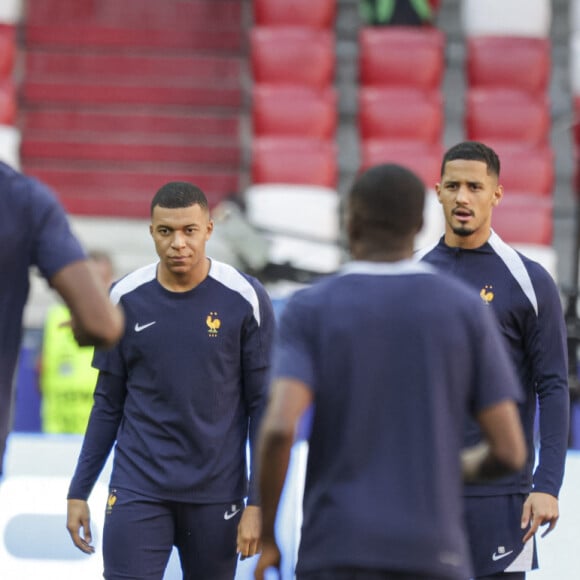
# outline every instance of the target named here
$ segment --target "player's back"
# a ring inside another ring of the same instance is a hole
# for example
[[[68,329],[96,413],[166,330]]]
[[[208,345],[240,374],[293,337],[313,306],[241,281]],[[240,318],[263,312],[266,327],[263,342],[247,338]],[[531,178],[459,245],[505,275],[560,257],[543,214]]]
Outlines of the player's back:
[[[495,380],[495,370],[482,372],[480,355],[487,352],[499,335],[479,298],[463,284],[440,275],[426,265],[403,261],[396,264],[353,262],[340,273],[298,295],[286,316],[296,313],[307,322],[309,346],[316,353],[313,374],[315,408],[310,438],[308,474],[305,491],[305,533],[301,547],[301,570],[338,565],[367,566],[379,556],[383,569],[399,568],[417,570],[417,554],[430,563],[427,571],[451,578],[467,577],[465,543],[461,512],[461,483],[459,457],[464,419],[474,399],[482,405],[481,382]],[[334,525],[343,530],[343,549],[316,539]],[[499,362],[500,373],[504,371],[507,359]]]

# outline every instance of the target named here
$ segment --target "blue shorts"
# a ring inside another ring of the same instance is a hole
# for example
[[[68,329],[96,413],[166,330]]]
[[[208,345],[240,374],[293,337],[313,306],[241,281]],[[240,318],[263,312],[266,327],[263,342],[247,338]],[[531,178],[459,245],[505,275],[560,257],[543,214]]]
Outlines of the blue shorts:
[[[237,562],[236,544],[237,540],[237,529],[244,506],[242,501],[219,504],[192,504],[159,500],[122,489],[111,489],[107,503],[103,534],[104,577],[108,580],[162,580],[174,544],[178,551],[184,579],[209,580],[230,580],[234,579]]]
[[[475,576],[485,576],[505,572],[525,572],[538,568],[535,537],[524,544],[522,539],[528,529],[521,529],[521,516],[524,502],[527,498],[527,494],[512,494],[514,495],[465,497],[465,505],[466,523],[473,567]]]

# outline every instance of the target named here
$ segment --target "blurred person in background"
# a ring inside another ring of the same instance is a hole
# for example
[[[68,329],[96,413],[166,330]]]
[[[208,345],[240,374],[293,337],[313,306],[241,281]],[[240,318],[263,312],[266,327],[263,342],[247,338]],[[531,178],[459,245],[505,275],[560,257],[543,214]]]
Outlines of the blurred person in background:
[[[0,163],[0,478],[3,472],[3,462],[8,435],[11,427],[14,392],[14,374],[22,337],[22,319],[30,288],[29,271],[35,265],[53,289],[61,296],[70,311],[72,332],[78,345],[105,348],[113,346],[119,339],[123,330],[123,315],[120,307],[112,305],[102,281],[92,267],[80,243],[71,230],[65,211],[49,188],[37,180],[16,171],[4,163]]]
[[[91,364],[95,348],[79,346],[75,340],[71,328],[67,324],[71,317],[67,304],[58,303],[51,306],[47,313],[43,331],[42,349],[39,364],[39,384],[41,395],[41,419],[42,431],[46,433],[60,433],[81,434],[85,432],[93,402],[93,394],[97,378],[98,372]],[[95,250],[88,253],[91,264],[97,272],[105,288],[109,289],[113,281],[114,271],[112,260],[108,253]]]
[[[360,0],[359,7],[359,12],[363,25],[378,26],[415,26],[432,25],[435,18],[435,14],[438,3],[428,0]]]

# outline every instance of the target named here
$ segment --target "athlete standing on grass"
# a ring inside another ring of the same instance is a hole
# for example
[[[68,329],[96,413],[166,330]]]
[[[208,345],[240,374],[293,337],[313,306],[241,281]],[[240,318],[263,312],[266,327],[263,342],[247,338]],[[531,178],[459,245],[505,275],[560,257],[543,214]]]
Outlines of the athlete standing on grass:
[[[110,580],[125,578],[162,579],[173,545],[177,546],[185,579],[230,580],[235,576],[237,552],[244,558],[258,553],[260,544],[260,517],[253,468],[248,494],[246,456],[247,437],[252,448],[265,403],[266,380],[274,321],[272,305],[261,283],[229,266],[206,257],[205,247],[213,228],[205,194],[190,183],[172,182],[162,187],[152,200],[150,229],[160,261],[129,274],[114,285],[110,296],[126,308],[126,334],[114,350],[95,357],[94,364],[99,370],[94,406],[68,496],[68,529],[77,548],[92,553],[88,497],[116,439],[116,446],[103,534],[104,577]]]
[[[551,277],[542,266],[518,253],[501,240],[491,227],[493,209],[502,201],[503,189],[500,183],[500,162],[494,150],[478,142],[463,142],[449,149],[443,157],[440,183],[435,187],[446,219],[445,235],[436,246],[422,251],[423,260],[460,278],[474,288],[495,315],[525,392],[525,399],[519,408],[528,448],[528,462],[523,470],[507,478],[484,485],[466,485],[465,490],[469,536],[476,577],[480,579],[501,578],[516,580],[525,578],[525,572],[537,568],[535,534],[541,526],[548,526],[544,535],[554,528],[558,519],[558,495],[563,477],[568,437],[569,409],[566,332],[558,290]],[[536,406],[539,410],[540,446],[538,467],[534,470],[534,427]],[[480,431],[474,423],[466,431],[466,445],[474,444],[480,439]]]
[[[354,184],[347,203],[347,228],[352,259],[339,273],[294,294],[283,311],[273,359],[271,396],[261,431],[259,450],[259,474],[263,516],[263,549],[254,577],[262,580],[268,567],[280,567],[280,554],[274,534],[274,523],[297,425],[305,410],[314,403],[304,495],[304,514],[297,568],[298,580],[465,580],[470,572],[461,501],[462,472],[466,479],[495,476],[521,468],[525,460],[525,445],[514,399],[520,396],[516,378],[491,313],[466,285],[412,260],[414,240],[422,225],[425,187],[412,172],[393,164],[369,168]],[[490,444],[460,456],[464,421],[469,412],[477,418]]]

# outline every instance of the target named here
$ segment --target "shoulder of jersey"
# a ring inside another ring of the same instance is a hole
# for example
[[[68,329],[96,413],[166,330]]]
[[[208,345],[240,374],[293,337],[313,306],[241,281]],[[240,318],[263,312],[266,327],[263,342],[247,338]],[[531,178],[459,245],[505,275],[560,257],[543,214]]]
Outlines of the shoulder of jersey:
[[[140,286],[156,278],[157,263],[152,263],[128,274],[119,280],[111,289],[110,296],[113,303],[118,303],[122,296],[134,290]]]

